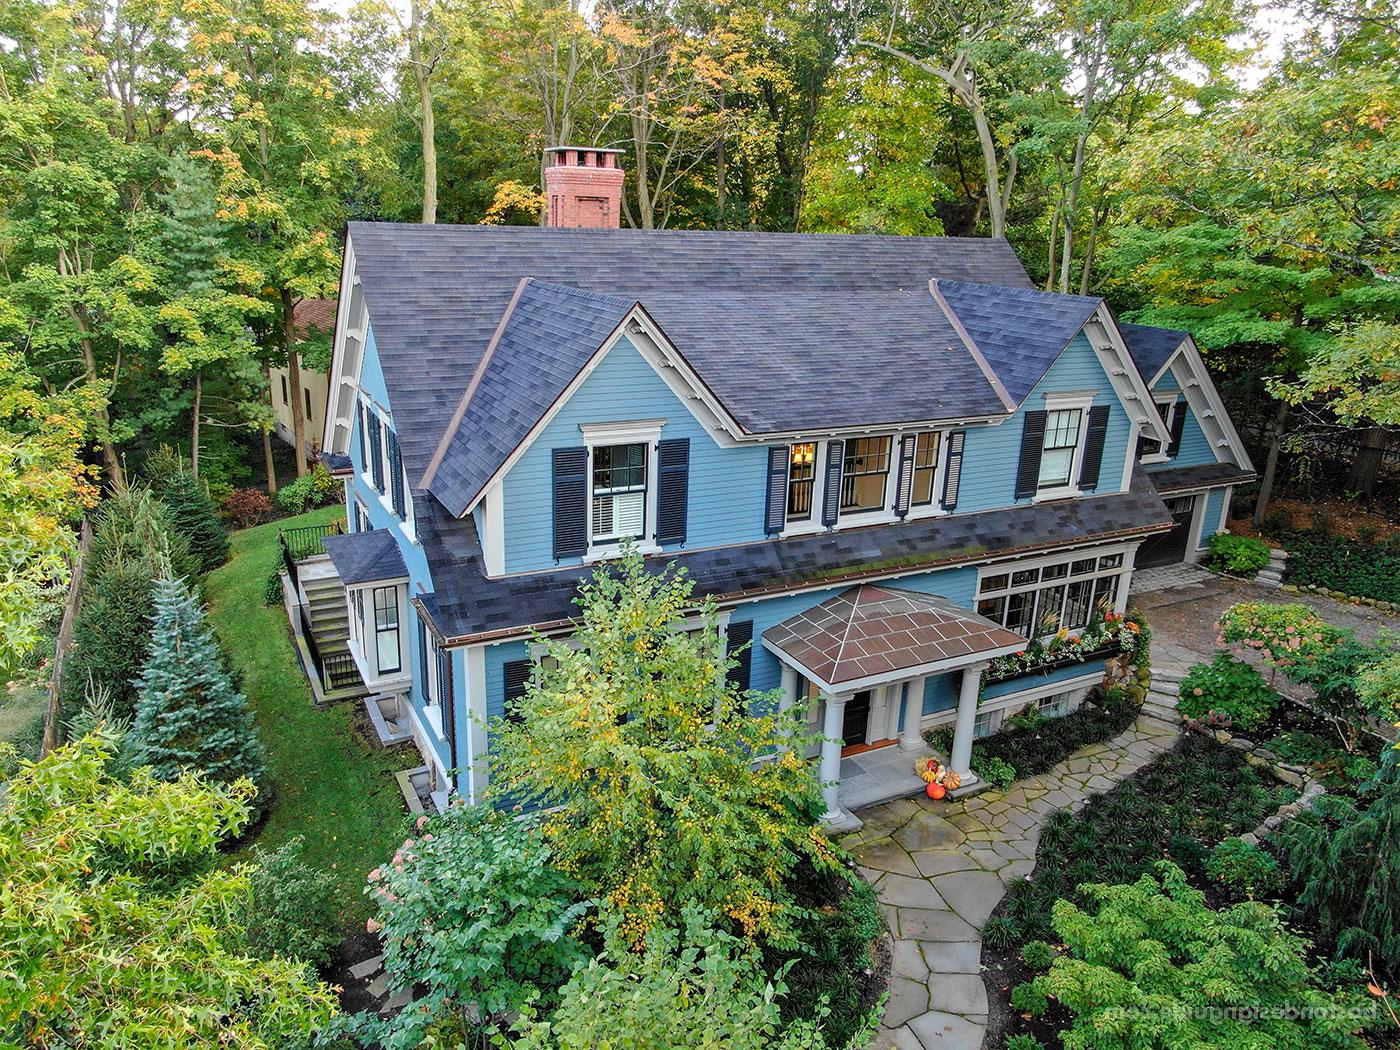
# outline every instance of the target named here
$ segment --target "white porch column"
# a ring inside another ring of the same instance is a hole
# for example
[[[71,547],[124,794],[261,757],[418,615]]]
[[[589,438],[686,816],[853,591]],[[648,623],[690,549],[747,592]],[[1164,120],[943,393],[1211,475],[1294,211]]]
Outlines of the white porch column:
[[[778,710],[780,714],[786,714],[796,702],[796,696],[798,685],[798,676],[796,670],[786,663],[780,662],[780,692]],[[792,735],[790,731],[786,731],[782,734],[788,737]]]
[[[921,729],[923,702],[927,680],[927,676],[912,679],[908,684],[903,706],[903,726],[900,737],[900,749],[906,751],[918,751],[924,746]]]
[[[961,680],[952,753],[949,757],[949,766],[965,780],[971,775],[970,758],[973,740],[973,733],[982,674],[986,664],[977,664],[963,668]]]
[[[823,693],[824,711],[820,756],[819,777],[826,806],[825,819],[831,820],[839,817],[840,809],[838,801],[844,709],[851,694],[840,694],[832,695]]]

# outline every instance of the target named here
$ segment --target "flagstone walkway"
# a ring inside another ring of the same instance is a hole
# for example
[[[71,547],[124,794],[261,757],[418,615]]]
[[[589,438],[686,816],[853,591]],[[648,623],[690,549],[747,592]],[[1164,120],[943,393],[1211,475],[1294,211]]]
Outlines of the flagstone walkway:
[[[1041,825],[1058,808],[1080,808],[1087,797],[1111,787],[1175,744],[1180,729],[1145,715],[1112,742],[1087,746],[1048,772],[1018,781],[1005,791],[990,790],[960,801],[934,803],[922,798],[900,800],[861,811],[864,826],[841,840],[874,886],[895,941],[890,996],[882,1026],[871,1047],[904,1050],[979,1050],[985,1033],[988,1005],[980,970],[981,940],[979,931],[1012,882],[1031,874]]]

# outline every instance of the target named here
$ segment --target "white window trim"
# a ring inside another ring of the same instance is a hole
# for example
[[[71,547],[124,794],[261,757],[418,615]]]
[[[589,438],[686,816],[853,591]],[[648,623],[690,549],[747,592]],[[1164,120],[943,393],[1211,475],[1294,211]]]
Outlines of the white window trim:
[[[914,505],[912,497],[912,488],[913,482],[911,474],[911,501],[906,520],[947,516],[950,512],[942,507],[942,502],[949,451],[949,430],[927,430],[912,432],[915,437],[925,433],[938,433],[939,443],[932,486],[932,501],[925,505]],[[894,488],[898,487],[898,477]],[[897,502],[897,491],[895,497]]]
[[[1094,581],[1116,576],[1118,580],[1115,596],[1114,611],[1121,614],[1126,607],[1133,568],[1134,547],[1118,544],[1109,546],[1067,551],[1058,554],[1014,561],[1005,561],[979,566],[972,599],[973,612],[984,598],[1009,597],[1013,593],[1035,593],[1042,589],[1087,580]],[[1063,577],[1052,581],[1037,580],[1035,584],[1012,587],[1009,576],[1017,571],[1043,568],[1049,565],[1085,560],[1092,557],[1096,564],[1094,572],[1078,576],[1068,573]],[[1006,586],[983,592],[982,584],[985,577],[1003,575],[1008,575],[1008,582]],[[1123,564],[1113,569],[1101,569],[1096,566],[1099,558],[1121,555]],[[1055,631],[1040,637],[1051,638]],[[1082,630],[1082,626],[1072,630]]]
[[[1153,403],[1168,432],[1170,433],[1176,412],[1180,410],[1180,391],[1153,391]],[[1144,464],[1157,464],[1170,462],[1171,458],[1166,453],[1167,443],[1159,443],[1159,451],[1142,454],[1140,462]],[[1167,411],[1164,415],[1160,410],[1165,405]],[[1156,440],[1148,436],[1147,440]]]
[[[346,587],[350,626],[348,648],[359,669],[367,687],[373,690],[382,689],[389,683],[400,684],[411,680],[412,668],[407,661],[411,653],[405,643],[405,625],[408,621],[407,578],[377,581]],[[395,587],[398,610],[398,639],[400,668],[396,671],[381,672],[379,668],[377,638],[374,622],[373,592],[376,588]],[[363,601],[366,622],[360,622],[358,601]]]
[[[368,396],[362,394],[360,399],[362,407],[362,422],[360,438],[365,460],[365,469],[358,475],[364,483],[365,490],[372,495],[382,509],[386,511],[391,524],[397,523],[407,540],[415,546],[419,544],[416,529],[411,487],[406,470],[402,474],[404,516],[401,520],[393,504],[393,473],[391,469],[387,433],[394,430],[388,415],[378,410]],[[373,467],[369,460],[371,449],[368,439],[368,430],[371,413],[378,420],[381,427],[380,466],[385,483],[385,491],[381,493],[374,484]],[[366,513],[367,523],[370,516]]]
[[[645,486],[645,525],[643,535],[635,538],[633,546],[644,555],[660,553],[661,549],[654,541],[656,523],[658,491],[656,461],[661,432],[665,419],[642,420],[597,424],[580,424],[580,429],[587,452],[585,506],[588,549],[583,557],[584,564],[621,557],[622,543],[610,541],[595,545],[593,538],[593,464],[594,450],[599,447],[627,444],[645,444],[647,448]]]
[[[1068,393],[1046,394],[1044,408],[1047,413],[1078,409],[1081,413],[1075,444],[1071,454],[1068,484],[1043,489],[1037,481],[1037,492],[1032,499],[1033,503],[1083,496],[1079,486],[1084,446],[1087,434],[1089,414],[1094,402],[1094,393]],[[1042,436],[1042,456],[1044,451],[1044,440]]]

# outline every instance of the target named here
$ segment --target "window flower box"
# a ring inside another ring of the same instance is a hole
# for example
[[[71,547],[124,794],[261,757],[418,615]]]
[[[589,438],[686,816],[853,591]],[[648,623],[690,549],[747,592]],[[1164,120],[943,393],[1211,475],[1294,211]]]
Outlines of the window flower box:
[[[993,659],[984,675],[984,681],[992,682],[1025,677],[1037,674],[1046,675],[1067,666],[1136,651],[1140,628],[1136,622],[1111,613],[1101,621],[1076,634],[1064,629],[1046,639],[1033,639],[1023,652]]]

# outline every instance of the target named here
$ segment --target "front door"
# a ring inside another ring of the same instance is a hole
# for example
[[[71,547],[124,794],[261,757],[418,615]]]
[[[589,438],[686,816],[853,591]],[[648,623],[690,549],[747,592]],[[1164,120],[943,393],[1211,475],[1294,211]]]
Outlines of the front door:
[[[1135,567],[1144,568],[1184,562],[1192,527],[1196,496],[1186,496],[1165,500],[1174,524],[1169,532],[1151,537],[1142,544],[1135,559]]]
[[[871,702],[871,694],[868,690],[855,693],[845,704],[842,736],[844,746],[866,744]]]

